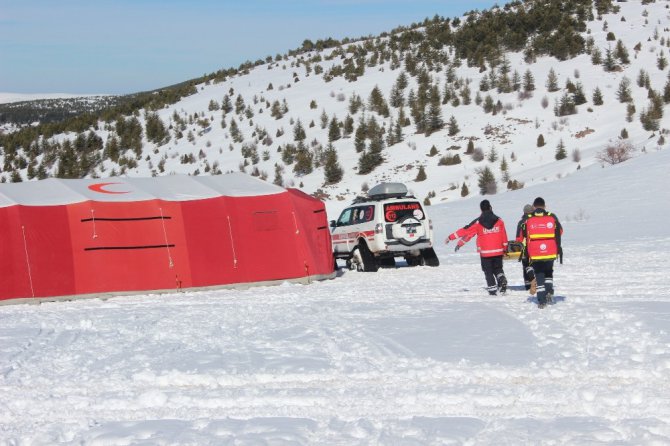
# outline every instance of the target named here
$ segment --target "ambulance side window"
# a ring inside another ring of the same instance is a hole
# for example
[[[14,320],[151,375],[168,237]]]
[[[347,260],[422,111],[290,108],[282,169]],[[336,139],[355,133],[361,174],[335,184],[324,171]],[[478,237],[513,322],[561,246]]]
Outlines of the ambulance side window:
[[[351,224],[352,210],[353,209],[349,208],[343,211],[340,216],[337,222],[337,227],[343,226],[347,226]]]

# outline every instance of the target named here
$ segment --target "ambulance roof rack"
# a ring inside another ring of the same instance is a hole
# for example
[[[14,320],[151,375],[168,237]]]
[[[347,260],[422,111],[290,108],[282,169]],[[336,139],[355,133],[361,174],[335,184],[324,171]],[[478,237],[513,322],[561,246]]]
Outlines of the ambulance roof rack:
[[[391,198],[413,198],[415,197],[408,195],[408,188],[402,183],[380,183],[369,190],[366,196],[361,196],[357,197],[353,200],[353,204],[368,201],[379,201]]]

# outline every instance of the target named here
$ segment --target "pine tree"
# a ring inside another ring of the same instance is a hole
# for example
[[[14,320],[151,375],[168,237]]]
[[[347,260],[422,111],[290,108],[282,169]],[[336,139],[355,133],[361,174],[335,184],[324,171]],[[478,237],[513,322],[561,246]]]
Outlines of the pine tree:
[[[243,142],[244,138],[234,118],[231,118],[229,129],[230,134],[234,142],[239,143]]]
[[[442,118],[442,114],[439,93],[438,89],[435,84],[430,91],[430,104],[428,110],[427,116],[426,131],[426,136],[430,135],[433,132],[441,129],[444,125]]]
[[[503,156],[501,161],[500,168],[502,174],[502,178],[501,178],[503,182],[507,182],[510,180],[509,169],[507,161],[505,156]]]
[[[466,197],[468,194],[469,196],[469,190],[465,182],[463,182],[461,189],[461,197]]]
[[[303,141],[299,141],[295,158],[294,172],[299,176],[303,176],[308,174],[313,171],[313,155],[305,145]]]
[[[628,51],[622,41],[623,40],[618,40],[614,52],[613,56],[618,59],[623,64],[629,64],[630,62]]]
[[[456,118],[452,115],[449,120],[448,127],[448,132],[449,136],[454,136],[460,132],[460,130],[457,123]]]
[[[668,62],[663,53],[661,52],[658,57],[657,60],[657,65],[658,69],[662,71],[668,66]]]
[[[333,143],[329,143],[324,153],[325,157],[324,169],[325,185],[337,184],[342,180],[343,176],[343,170],[339,163],[338,158],[337,152],[332,144]]]
[[[401,114],[395,124],[390,130],[390,131],[393,135],[394,143],[396,144],[401,142],[404,140],[402,128],[402,123],[401,118],[402,114]]]
[[[379,87],[375,85],[375,86],[371,92],[368,101],[369,109],[376,112],[381,115],[385,117],[389,117],[389,109],[385,99]]]
[[[535,82],[534,77],[532,73],[529,69],[527,69],[523,77],[523,88],[524,92],[531,92],[535,90]]]
[[[344,121],[343,130],[343,135],[341,135],[345,138],[349,138],[354,131],[354,121],[351,115],[347,115],[347,116]]]
[[[603,96],[601,91],[598,86],[594,91],[592,100],[594,105],[599,106],[599,105],[603,105]]]
[[[516,69],[513,73],[512,80],[512,90],[515,91],[519,91],[521,87],[521,77],[518,71]]]
[[[549,72],[548,77],[546,83],[547,90],[550,92],[554,92],[559,90],[558,79],[558,78],[553,68],[551,68]]]
[[[541,134],[540,134],[537,139],[537,147],[543,147],[545,144],[544,136]]]
[[[340,139],[341,137],[339,122],[335,116],[334,115],[330,122],[329,127],[329,131],[328,136],[329,142],[333,143],[332,142]]]
[[[567,152],[565,148],[565,144],[561,138],[557,147],[555,155],[555,159],[557,160],[561,160],[566,158],[567,156]]]
[[[283,168],[280,164],[276,163],[275,166],[275,176],[273,181],[273,185],[274,184],[278,186],[283,187],[283,175],[282,177],[283,172]]]
[[[583,104],[587,102],[586,96],[585,96],[581,82],[577,82],[573,96],[573,98],[575,105],[579,105]]]
[[[298,119],[294,127],[293,131],[294,141],[299,142],[303,142],[306,138],[306,134],[304,128],[301,123],[300,119]]]
[[[223,98],[222,105],[221,109],[222,107],[223,114],[224,116],[231,111],[232,111],[232,104],[229,96],[225,95]]]
[[[487,160],[492,163],[496,162],[498,158],[498,154],[495,148],[495,147],[492,146],[488,154],[487,155]]]
[[[630,81],[627,77],[623,77],[618,87],[616,94],[618,100],[622,103],[632,102],[632,97],[630,85]]]
[[[599,48],[594,48],[591,53],[591,61],[593,65],[598,65],[602,64],[602,54]]]
[[[663,94],[663,99],[664,103],[670,103],[670,74],[669,72],[668,78],[664,87]]]
[[[617,67],[615,58],[611,49],[612,48],[607,48],[605,58],[603,62],[603,66],[605,71],[610,72],[614,71]]]
[[[240,93],[238,95],[235,102],[235,114],[239,114],[243,113],[244,109],[246,108],[244,100]]]
[[[495,194],[497,191],[497,186],[495,177],[493,173],[487,165],[485,168],[479,170],[478,175],[478,185],[480,190],[480,194],[483,195]]]
[[[365,123],[361,121],[356,129],[354,140],[354,146],[357,153],[365,152],[366,146],[366,128]]]
[[[328,116],[324,108],[320,116],[320,125],[321,129],[326,129],[326,128],[328,125],[329,121]]]
[[[468,142],[465,154],[470,154],[474,153],[475,148],[473,139],[469,139]]]
[[[420,166],[416,177],[414,181],[417,182],[421,182],[426,180],[427,178],[427,174],[426,174],[424,166],[422,166],[424,165]]]

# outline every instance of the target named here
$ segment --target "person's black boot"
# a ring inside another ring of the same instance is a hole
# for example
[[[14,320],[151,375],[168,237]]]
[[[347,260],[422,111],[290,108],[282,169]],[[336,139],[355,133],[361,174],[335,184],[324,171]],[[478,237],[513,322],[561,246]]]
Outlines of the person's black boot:
[[[500,293],[504,295],[505,293],[506,295],[507,285],[507,281],[505,276],[501,274],[498,278],[498,285]]]

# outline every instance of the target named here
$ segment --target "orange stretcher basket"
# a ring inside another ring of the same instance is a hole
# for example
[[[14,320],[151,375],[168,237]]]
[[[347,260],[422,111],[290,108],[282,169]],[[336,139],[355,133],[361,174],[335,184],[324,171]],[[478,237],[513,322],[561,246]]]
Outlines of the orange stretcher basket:
[[[518,260],[522,253],[524,249],[524,245],[520,242],[514,241],[510,241],[508,244],[508,248],[507,252],[503,257],[504,260]]]

